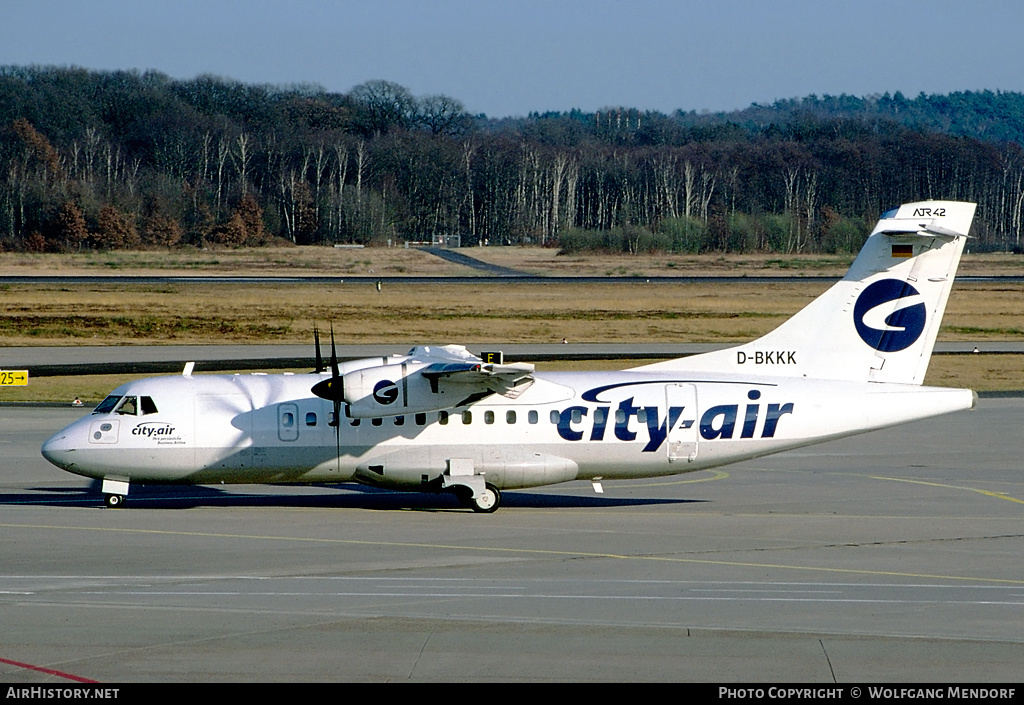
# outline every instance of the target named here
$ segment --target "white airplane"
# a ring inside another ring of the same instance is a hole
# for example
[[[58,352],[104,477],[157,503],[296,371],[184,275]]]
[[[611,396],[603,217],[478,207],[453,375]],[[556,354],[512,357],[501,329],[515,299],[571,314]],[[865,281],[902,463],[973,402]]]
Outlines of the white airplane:
[[[69,472],[101,480],[108,507],[122,506],[132,483],[359,483],[391,489],[454,493],[464,505],[483,513],[498,509],[502,491],[590,478],[599,492],[602,480],[644,478],[690,472],[973,407],[977,397],[971,390],[921,386],[975,210],[973,203],[934,201],[906,204],[884,213],[846,276],[780,327],[756,341],[720,351],[613,372],[536,372],[533,365],[481,358],[458,346],[414,347],[409,354],[338,363],[333,340],[329,372],[319,360],[317,374],[193,375],[188,365],[183,375],[134,381],[117,388],[89,415],[58,432],[41,447],[44,458]]]

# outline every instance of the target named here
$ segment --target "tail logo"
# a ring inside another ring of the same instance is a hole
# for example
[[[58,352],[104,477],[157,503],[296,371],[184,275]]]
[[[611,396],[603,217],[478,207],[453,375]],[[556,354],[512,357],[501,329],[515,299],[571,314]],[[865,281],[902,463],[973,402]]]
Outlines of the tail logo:
[[[883,279],[868,286],[858,297],[853,313],[856,330],[866,344],[881,352],[896,352],[904,350],[914,344],[922,334],[926,321],[926,307],[920,294],[911,284],[895,279]]]

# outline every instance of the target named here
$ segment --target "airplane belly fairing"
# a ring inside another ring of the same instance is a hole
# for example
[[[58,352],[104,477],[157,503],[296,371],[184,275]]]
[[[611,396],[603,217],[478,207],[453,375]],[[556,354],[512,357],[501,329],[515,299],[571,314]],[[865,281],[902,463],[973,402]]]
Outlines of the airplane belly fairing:
[[[460,473],[484,476],[485,481],[501,489],[511,489],[552,484],[577,479],[578,464],[570,459],[536,450],[510,446],[501,447],[474,445],[455,446],[431,446],[427,448],[405,449],[374,455],[360,462],[355,470],[355,478],[364,483],[385,487],[430,489],[439,485],[443,475],[456,475]]]

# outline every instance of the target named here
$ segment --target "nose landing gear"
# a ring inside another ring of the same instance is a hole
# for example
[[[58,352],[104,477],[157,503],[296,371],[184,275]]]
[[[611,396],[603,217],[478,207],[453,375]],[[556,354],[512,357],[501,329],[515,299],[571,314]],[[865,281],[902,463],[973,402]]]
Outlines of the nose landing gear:
[[[104,498],[105,505],[109,508],[123,508],[126,497],[118,494],[106,494]]]
[[[105,505],[109,508],[122,508],[129,491],[129,481],[111,478],[103,478],[101,490],[103,492]]]

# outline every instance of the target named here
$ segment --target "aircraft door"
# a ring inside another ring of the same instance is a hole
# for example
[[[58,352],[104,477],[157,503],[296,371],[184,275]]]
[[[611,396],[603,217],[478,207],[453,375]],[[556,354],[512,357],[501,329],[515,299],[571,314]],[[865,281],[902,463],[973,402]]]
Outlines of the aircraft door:
[[[668,414],[667,427],[668,462],[691,462],[697,457],[698,447],[698,420],[696,387],[692,384],[677,383],[666,385],[666,397]]]

